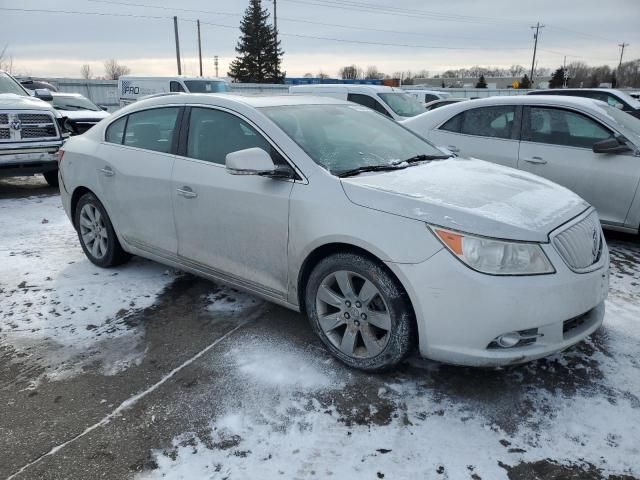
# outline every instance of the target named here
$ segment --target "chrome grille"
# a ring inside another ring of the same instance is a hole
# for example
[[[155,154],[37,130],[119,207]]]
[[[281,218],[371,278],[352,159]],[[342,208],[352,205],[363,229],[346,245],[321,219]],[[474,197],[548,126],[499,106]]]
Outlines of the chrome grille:
[[[17,115],[18,119],[24,124],[32,124],[51,123],[52,121],[51,116],[44,114],[21,114],[23,113]]]
[[[56,137],[56,132],[55,128],[52,124],[48,126],[23,126],[21,130],[21,139],[28,139],[48,137]]]
[[[594,210],[590,215],[557,234],[553,239],[553,244],[569,267],[576,272],[583,272],[587,271],[600,260],[604,242],[600,222],[597,214]]]
[[[18,142],[24,140],[32,141],[37,140],[49,140],[58,139],[59,135],[55,118],[51,113],[39,111],[18,111],[6,110],[0,113],[0,142]]]

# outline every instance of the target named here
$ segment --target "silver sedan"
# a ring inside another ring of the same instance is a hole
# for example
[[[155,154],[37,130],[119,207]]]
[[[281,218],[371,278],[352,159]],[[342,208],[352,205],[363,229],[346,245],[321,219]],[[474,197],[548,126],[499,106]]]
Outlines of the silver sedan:
[[[294,96],[256,97],[193,94],[156,97],[124,108],[83,135],[68,140],[60,165],[60,182],[63,205],[76,230],[87,257],[98,266],[113,267],[135,254],[240,288],[307,315],[314,331],[335,356],[350,366],[375,371],[395,365],[416,346],[424,357],[465,365],[496,365],[528,361],[568,348],[601,326],[608,285],[608,252],[595,210],[577,195],[544,179],[481,161],[451,157],[402,126],[368,108],[336,99]]]

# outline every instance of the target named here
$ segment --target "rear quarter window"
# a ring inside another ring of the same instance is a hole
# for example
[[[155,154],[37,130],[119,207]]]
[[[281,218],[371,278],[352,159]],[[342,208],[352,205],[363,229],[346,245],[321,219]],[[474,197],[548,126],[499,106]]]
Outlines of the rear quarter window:
[[[112,123],[107,127],[105,135],[105,141],[109,143],[122,144],[123,140],[124,134],[127,118],[127,115],[117,120]]]

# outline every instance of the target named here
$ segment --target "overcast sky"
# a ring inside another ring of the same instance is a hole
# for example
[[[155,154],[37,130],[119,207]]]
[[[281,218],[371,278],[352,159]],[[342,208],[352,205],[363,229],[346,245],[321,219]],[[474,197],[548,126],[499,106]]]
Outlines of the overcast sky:
[[[402,70],[428,70],[432,75],[448,69],[475,65],[507,67],[515,63],[530,68],[533,45],[532,25],[539,21],[547,26],[540,34],[538,66],[557,68],[567,54],[567,62],[579,60],[592,64],[617,65],[620,49],[617,44],[626,42],[625,59],[640,58],[640,0],[452,0],[433,2],[422,0],[278,0],[278,25],[284,51],[284,68],[289,76],[301,76],[308,72],[335,75],[341,66],[354,63],[363,68],[371,65],[388,74]],[[103,60],[112,57],[129,66],[134,74],[176,74],[173,15],[179,16],[181,50],[187,74],[197,74],[197,43],[195,19],[210,23],[202,25],[202,43],[205,75],[214,75],[213,56],[220,56],[220,74],[224,75],[234,55],[239,32],[238,25],[249,0],[206,1],[112,0],[0,0],[0,51],[6,44],[17,72],[40,76],[59,76],[78,77],[81,65],[88,62],[96,75],[103,75]],[[344,8],[347,3],[369,4],[372,8]],[[109,15],[85,15],[71,12],[98,12]],[[272,12],[272,0],[262,0]],[[17,8],[48,11],[11,11]]]

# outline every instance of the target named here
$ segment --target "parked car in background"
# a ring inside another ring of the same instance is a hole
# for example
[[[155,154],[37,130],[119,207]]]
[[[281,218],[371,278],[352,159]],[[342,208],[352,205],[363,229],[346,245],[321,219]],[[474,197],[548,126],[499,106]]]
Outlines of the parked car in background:
[[[429,111],[448,105],[454,104],[463,101],[470,100],[466,98],[448,98],[446,99],[436,100],[429,102],[425,104],[425,110]]]
[[[36,80],[29,78],[25,79],[21,79],[19,80],[22,86],[29,91],[33,92],[38,89],[46,89],[52,92],[56,92],[59,90],[49,82],[42,80]]]
[[[159,96],[124,108],[83,135],[71,138],[65,146],[60,168],[62,203],[77,232],[84,252],[93,263],[108,268],[135,254],[249,291],[271,301],[306,313],[316,334],[337,358],[353,367],[374,371],[393,366],[417,345],[423,356],[457,364],[482,366],[520,363],[565,349],[588,336],[602,324],[608,285],[608,251],[595,210],[575,194],[545,179],[482,161],[451,157],[396,122],[359,105],[328,97],[204,95]]]
[[[620,90],[604,88],[574,88],[572,89],[553,89],[532,91],[527,93],[529,95],[557,95],[583,97],[603,101],[640,119],[640,101],[633,97],[627,93]]]
[[[539,175],[571,189],[596,207],[603,224],[608,228],[637,233],[640,225],[640,120],[600,101],[567,96],[528,96],[493,97],[461,103],[433,111],[405,122],[405,126],[435,143],[463,156],[475,157]]]
[[[52,103],[53,107],[69,120],[69,124],[73,130],[73,134],[77,135],[85,132],[103,119],[111,115],[80,94],[74,93],[52,93],[53,100]]]
[[[387,86],[369,85],[335,84],[318,84],[314,85],[302,85],[289,87],[290,94],[316,95],[350,101],[372,109],[397,121],[409,118],[425,112],[425,108],[415,97],[408,94],[402,89]]]
[[[57,154],[65,139],[66,119],[48,103],[38,98],[33,97],[8,73],[0,71],[0,177],[42,174],[50,185],[54,186],[58,184],[57,168]],[[37,90],[38,95],[46,97],[45,93]]]
[[[415,97],[420,102],[423,104],[426,104],[433,101],[447,99],[452,95],[450,93],[446,92],[432,90],[414,89],[405,89],[404,91],[409,94]]]
[[[148,96],[170,92],[199,93],[218,93],[230,91],[229,85],[224,79],[213,77],[191,77],[182,75],[169,77],[147,77],[126,75],[119,78],[118,83],[119,102],[120,106],[124,106]]]

